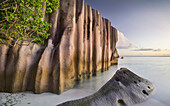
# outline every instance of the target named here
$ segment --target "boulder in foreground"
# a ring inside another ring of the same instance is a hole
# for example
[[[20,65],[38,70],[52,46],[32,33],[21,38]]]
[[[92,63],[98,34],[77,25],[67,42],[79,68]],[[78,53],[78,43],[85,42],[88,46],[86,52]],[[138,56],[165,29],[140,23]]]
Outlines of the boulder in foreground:
[[[149,81],[145,79],[138,76],[129,70],[125,68],[120,68],[122,69],[118,70],[112,78],[98,91],[92,95],[89,96],[81,99],[70,101],[63,103],[57,106],[127,106],[138,103],[142,102],[147,99],[150,95],[154,88],[153,84]]]

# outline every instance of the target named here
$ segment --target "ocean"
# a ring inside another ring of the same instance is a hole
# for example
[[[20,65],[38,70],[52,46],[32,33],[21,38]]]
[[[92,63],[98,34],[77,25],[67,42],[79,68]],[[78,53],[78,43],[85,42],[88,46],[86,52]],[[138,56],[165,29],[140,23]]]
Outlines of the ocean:
[[[134,106],[170,106],[170,57],[124,57],[124,59],[119,59],[118,64],[118,65],[113,66],[107,71],[99,75],[99,76],[88,79],[79,84],[77,84],[74,88],[69,90],[65,92],[60,95],[57,95],[52,93],[34,94],[31,92],[18,93],[14,94],[11,98],[16,97],[19,99],[17,103],[16,102],[16,106],[54,106],[61,103],[65,102],[65,101],[77,99],[90,95],[94,93],[98,90],[110,79],[111,79],[114,74],[119,68],[124,67],[129,69],[133,72],[142,77],[151,81],[155,86],[155,88],[153,92],[147,100]],[[0,103],[4,101],[5,94],[7,96],[12,94],[8,93],[0,93],[1,98]]]
[[[134,72],[138,75],[151,81],[155,86],[155,88],[152,94],[149,98],[149,99],[142,103],[135,105],[136,106],[170,106],[170,57],[125,57],[125,59],[121,60],[119,60],[119,64],[118,67],[126,67],[130,69],[130,70]]]
[[[86,89],[90,89],[96,91],[112,77],[116,71],[118,69],[122,67],[128,68],[130,70],[140,76],[151,81],[154,84],[155,88],[151,95],[150,95],[149,99],[141,103],[134,105],[137,106],[170,106],[170,57],[124,57],[124,59],[119,59],[118,64],[117,66],[113,66],[107,71],[103,73],[99,76],[88,80],[81,84],[76,86],[75,88],[78,89],[83,89],[86,91],[87,91]]]

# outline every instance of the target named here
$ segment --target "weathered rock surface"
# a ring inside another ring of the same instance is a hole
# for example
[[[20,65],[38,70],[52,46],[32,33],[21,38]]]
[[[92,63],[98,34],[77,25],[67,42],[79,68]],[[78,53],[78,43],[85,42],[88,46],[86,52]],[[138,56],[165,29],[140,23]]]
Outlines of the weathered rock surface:
[[[28,42],[20,42],[20,44],[13,47],[5,46],[7,45],[0,44],[0,91],[5,92],[11,92],[32,91],[35,93],[51,92],[59,94],[73,87],[75,82],[83,80],[98,75],[103,72],[109,69],[110,65],[117,64],[117,60],[118,54],[116,49],[117,35],[117,30],[111,26],[111,22],[109,20],[102,18],[102,17],[99,11],[93,9],[82,0],[60,0],[60,7],[57,11],[50,14],[46,14],[44,20],[45,20],[53,24],[49,31],[50,36],[44,45],[31,44],[27,46]]]
[[[121,68],[121,69],[117,71],[113,77],[98,91],[94,94],[90,96],[77,100],[65,102],[65,103],[58,105],[59,106],[127,106],[141,102],[147,99],[150,95],[154,88],[153,84],[149,81],[145,79],[138,76],[127,69],[125,68]]]

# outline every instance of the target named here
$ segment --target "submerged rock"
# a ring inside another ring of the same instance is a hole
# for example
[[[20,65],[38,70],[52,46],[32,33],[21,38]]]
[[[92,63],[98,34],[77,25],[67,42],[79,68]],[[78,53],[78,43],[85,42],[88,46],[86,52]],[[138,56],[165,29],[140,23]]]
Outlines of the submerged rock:
[[[121,58],[122,59],[124,59],[123,55]]]
[[[118,70],[112,78],[98,91],[92,95],[89,96],[81,99],[70,101],[64,103],[57,106],[128,106],[134,104],[139,103],[147,99],[150,95],[154,88],[153,84],[149,81],[145,79],[138,76],[129,70],[125,68],[120,68],[122,69]]]

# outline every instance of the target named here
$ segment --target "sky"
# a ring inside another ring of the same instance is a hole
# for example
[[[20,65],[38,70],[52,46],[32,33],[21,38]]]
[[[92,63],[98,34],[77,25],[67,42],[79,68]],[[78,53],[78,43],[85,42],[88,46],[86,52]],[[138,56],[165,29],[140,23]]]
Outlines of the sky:
[[[93,8],[100,11],[103,17],[104,17],[110,20],[112,24],[112,26],[119,30],[121,32],[119,35],[119,40],[117,46],[120,55],[125,56],[170,56],[170,0],[86,0],[84,1],[88,4]]]

